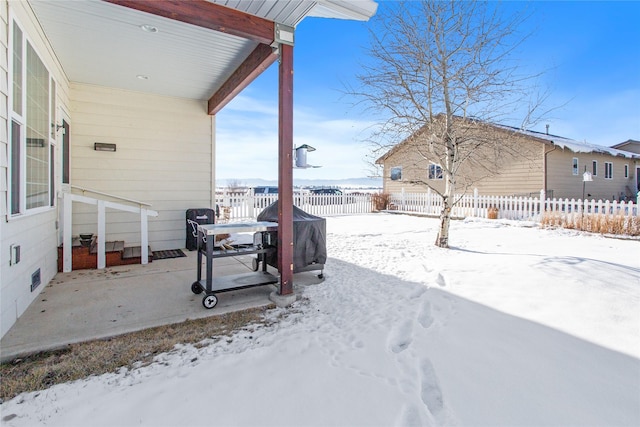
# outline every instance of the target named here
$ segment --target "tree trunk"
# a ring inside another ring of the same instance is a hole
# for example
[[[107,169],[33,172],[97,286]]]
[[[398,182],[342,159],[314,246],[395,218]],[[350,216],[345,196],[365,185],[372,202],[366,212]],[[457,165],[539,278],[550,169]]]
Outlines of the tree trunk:
[[[437,237],[435,243],[436,246],[444,248],[448,248],[449,231],[451,211],[452,207],[451,206],[449,197],[445,196],[443,199],[443,205],[442,210],[440,216],[440,226]]]

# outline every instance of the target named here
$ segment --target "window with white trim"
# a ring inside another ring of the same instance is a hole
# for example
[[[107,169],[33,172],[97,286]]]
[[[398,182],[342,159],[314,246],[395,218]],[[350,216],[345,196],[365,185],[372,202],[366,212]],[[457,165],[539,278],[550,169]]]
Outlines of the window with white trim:
[[[598,161],[594,160],[592,162],[592,175],[593,177],[597,176],[597,162]]]
[[[11,80],[10,145],[10,215],[23,214],[34,210],[48,207],[54,205],[54,178],[53,159],[55,139],[55,84],[42,60],[16,21],[13,21],[11,27]]]
[[[430,163],[428,171],[428,179],[433,180],[442,180],[443,178],[442,167],[439,165],[434,163]]]
[[[624,178],[629,178],[629,166],[630,165],[626,164],[624,166]]]
[[[578,158],[573,158],[572,163],[572,174],[577,176],[578,174],[579,176],[579,165]]]
[[[605,162],[605,179],[613,179],[613,166],[612,162]]]

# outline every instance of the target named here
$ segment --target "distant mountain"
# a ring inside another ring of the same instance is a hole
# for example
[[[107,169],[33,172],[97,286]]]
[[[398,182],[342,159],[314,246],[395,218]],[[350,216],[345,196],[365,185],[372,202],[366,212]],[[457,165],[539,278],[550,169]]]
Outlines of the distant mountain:
[[[382,188],[382,178],[372,178],[365,177],[361,178],[333,179],[294,179],[294,186],[299,187],[327,187],[350,188]],[[217,180],[217,187],[226,187],[233,182],[247,187],[266,186],[278,186],[277,180],[268,180],[256,178],[248,179],[228,179],[222,178]]]

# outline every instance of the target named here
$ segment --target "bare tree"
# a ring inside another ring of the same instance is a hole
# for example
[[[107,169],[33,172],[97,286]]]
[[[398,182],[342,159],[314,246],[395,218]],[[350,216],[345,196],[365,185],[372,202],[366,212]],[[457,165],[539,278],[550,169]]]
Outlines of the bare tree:
[[[246,189],[246,188],[245,184],[241,181],[237,179],[231,179],[227,180],[227,186],[228,190],[230,193],[234,193],[241,192]]]
[[[417,164],[428,159],[436,162],[444,182],[443,188],[434,188],[426,177],[422,183],[433,188],[443,199],[439,231],[435,244],[441,247],[448,247],[450,218],[456,190],[466,190],[475,180],[497,173],[500,165],[514,151],[507,132],[495,132],[487,123],[511,122],[517,114],[522,116],[521,128],[531,126],[535,120],[535,114],[546,97],[538,94],[534,82],[537,75],[521,74],[514,54],[527,36],[517,34],[526,16],[518,14],[504,18],[499,12],[499,4],[471,1],[411,1],[389,5],[380,12],[371,30],[371,44],[368,54],[369,59],[357,77],[361,87],[348,90],[376,113],[380,113],[386,120],[373,135],[373,155],[377,157],[401,141],[412,148]],[[473,178],[464,172],[474,170]]]

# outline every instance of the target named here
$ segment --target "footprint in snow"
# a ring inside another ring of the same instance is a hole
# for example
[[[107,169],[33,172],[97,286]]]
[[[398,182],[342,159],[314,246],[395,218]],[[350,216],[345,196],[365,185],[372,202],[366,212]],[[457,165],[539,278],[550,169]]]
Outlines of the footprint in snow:
[[[431,414],[437,419],[443,415],[444,403],[441,389],[438,382],[435,371],[432,364],[427,358],[421,361],[419,369],[421,390],[420,389],[421,399]]]
[[[411,299],[416,299],[422,296],[427,290],[428,289],[424,286],[420,285],[416,285],[413,290],[409,293],[408,298]]]
[[[398,427],[417,426],[423,426],[428,425],[423,419],[420,409],[413,405],[404,405],[394,425]]]
[[[438,275],[436,279],[436,284],[442,287],[446,287],[446,281],[444,277],[441,273],[438,273]]]
[[[388,348],[394,353],[400,353],[407,349],[411,344],[413,339],[412,334],[413,327],[413,323],[411,320],[407,320],[398,326],[393,328],[390,333],[388,337]]]
[[[420,308],[417,319],[418,323],[425,329],[429,328],[433,323],[434,320],[431,311],[431,306],[430,301],[424,300]]]

